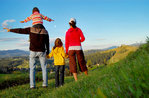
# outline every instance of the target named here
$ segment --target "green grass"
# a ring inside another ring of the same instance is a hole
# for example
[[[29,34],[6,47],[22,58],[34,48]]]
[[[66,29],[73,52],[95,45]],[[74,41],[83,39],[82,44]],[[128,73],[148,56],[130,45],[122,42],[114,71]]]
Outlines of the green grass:
[[[0,82],[1,84],[4,80],[5,81],[13,79],[16,79],[21,77],[25,77],[30,74],[26,73],[16,73],[14,74],[0,74]]]
[[[20,85],[24,84],[29,83],[29,73],[17,73],[13,74],[0,74],[0,86],[1,88],[0,89],[4,89],[10,87],[18,85]],[[42,76],[41,73],[38,73],[36,77],[37,82],[38,81],[41,81],[42,80]]]
[[[14,86],[25,84],[27,83],[28,85],[29,81],[29,73],[25,73],[17,72],[18,73],[8,74],[0,74],[0,90],[3,89]],[[39,81],[37,82],[42,81],[42,73],[41,72],[37,72],[36,75],[36,81]],[[54,73],[50,74],[48,74],[49,76],[48,75],[49,79],[54,78]]]
[[[37,82],[37,88],[33,90],[29,89],[29,84],[26,84],[13,87],[6,89],[0,91],[0,97],[13,98],[13,97],[18,98],[24,98],[28,97],[33,98],[33,97],[48,98],[48,97],[53,98],[90,98],[111,97],[138,97],[145,97],[145,98],[149,97],[149,48],[148,44],[146,44],[142,46],[134,53],[129,54],[127,58],[116,63],[111,65],[98,67],[99,68],[92,70],[94,71],[89,71],[89,75],[85,76],[83,73],[79,75],[78,80],[79,81],[75,82],[72,76],[68,77],[65,77],[65,84],[63,87],[55,88],[54,85],[55,81],[51,78],[48,82],[48,88],[41,88],[42,82]]]

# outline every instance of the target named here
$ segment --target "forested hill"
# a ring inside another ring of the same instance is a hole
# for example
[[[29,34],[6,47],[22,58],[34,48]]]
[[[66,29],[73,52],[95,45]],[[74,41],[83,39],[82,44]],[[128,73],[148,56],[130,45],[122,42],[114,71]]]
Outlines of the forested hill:
[[[137,50],[138,48],[137,46],[133,46],[123,45],[121,46],[116,48],[103,51],[98,51],[94,53],[89,54],[85,56],[87,62],[87,66],[93,67],[93,66],[97,65],[97,66],[105,64],[104,65],[115,63],[125,58],[126,58],[127,55],[131,52],[133,52]]]
[[[117,62],[125,58],[126,58],[126,57],[130,52],[134,52],[140,47],[136,46],[123,45],[117,48],[105,51],[105,52],[116,51],[115,55],[111,57],[109,61],[108,60],[108,64],[112,64]]]

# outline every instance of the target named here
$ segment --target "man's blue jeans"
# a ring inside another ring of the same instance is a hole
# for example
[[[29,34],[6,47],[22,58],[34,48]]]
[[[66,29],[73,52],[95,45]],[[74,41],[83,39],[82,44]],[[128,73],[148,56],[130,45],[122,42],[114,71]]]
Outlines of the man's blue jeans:
[[[36,58],[39,58],[40,64],[41,64],[42,72],[43,83],[42,86],[48,86],[48,81],[47,70],[46,66],[47,68],[46,57],[46,53],[44,52],[38,52],[30,51],[30,58],[29,62],[30,68],[30,88],[37,86],[35,84],[35,71],[36,65],[35,64],[36,62]]]

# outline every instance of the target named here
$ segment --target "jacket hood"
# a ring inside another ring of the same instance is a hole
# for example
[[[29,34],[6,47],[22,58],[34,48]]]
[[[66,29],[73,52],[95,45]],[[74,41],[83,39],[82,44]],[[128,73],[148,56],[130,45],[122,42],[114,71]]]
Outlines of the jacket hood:
[[[57,47],[54,49],[53,50],[56,55],[58,52],[62,47]]]
[[[69,32],[74,31],[76,31],[80,28],[77,27],[75,28],[69,28],[68,32],[69,30]]]

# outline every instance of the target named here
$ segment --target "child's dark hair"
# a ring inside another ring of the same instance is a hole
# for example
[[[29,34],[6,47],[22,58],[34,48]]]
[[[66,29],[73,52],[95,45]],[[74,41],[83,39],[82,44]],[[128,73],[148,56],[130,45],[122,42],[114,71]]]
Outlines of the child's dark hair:
[[[32,13],[37,12],[41,13],[40,12],[39,9],[36,7],[34,7],[32,11]]]
[[[74,28],[76,28],[76,22],[72,21],[70,21],[72,22],[68,24]]]
[[[60,38],[57,38],[55,41],[55,46],[54,44],[53,50],[57,47],[61,47],[63,44]]]

